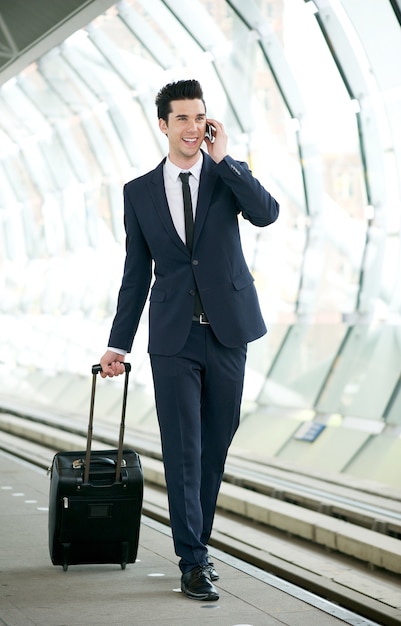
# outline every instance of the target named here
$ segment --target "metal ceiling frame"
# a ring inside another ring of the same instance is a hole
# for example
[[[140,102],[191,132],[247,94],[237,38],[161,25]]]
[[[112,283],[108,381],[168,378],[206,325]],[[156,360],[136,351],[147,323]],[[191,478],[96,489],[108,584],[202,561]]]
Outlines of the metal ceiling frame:
[[[0,86],[12,78],[51,49],[61,43],[75,32],[88,24],[95,18],[115,4],[115,0],[81,0],[80,9],[68,10],[67,2],[63,18],[56,23],[49,29],[43,32],[41,36],[32,41],[22,49],[19,49],[14,36],[0,11],[0,33],[4,38],[7,45],[0,44],[0,58],[7,61],[0,63]]]

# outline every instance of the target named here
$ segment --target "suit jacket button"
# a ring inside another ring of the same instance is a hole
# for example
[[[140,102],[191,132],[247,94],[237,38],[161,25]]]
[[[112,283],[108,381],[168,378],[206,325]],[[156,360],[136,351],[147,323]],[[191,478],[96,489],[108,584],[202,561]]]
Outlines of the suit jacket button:
[[[198,265],[199,261],[198,263],[198,260],[195,259],[192,261],[193,265]]]
[[[195,291],[194,290],[190,290],[189,293],[191,296],[195,296]]]

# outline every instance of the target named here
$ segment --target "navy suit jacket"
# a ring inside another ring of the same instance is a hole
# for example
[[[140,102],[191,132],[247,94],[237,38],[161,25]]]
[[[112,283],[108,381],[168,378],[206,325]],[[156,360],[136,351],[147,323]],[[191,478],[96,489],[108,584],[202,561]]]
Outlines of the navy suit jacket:
[[[253,278],[246,264],[241,246],[238,221],[239,212],[255,226],[262,227],[276,221],[280,206],[252,175],[247,165],[228,156],[217,164],[204,152],[198,194],[192,254],[180,238],[173,224],[165,193],[163,171],[164,160],[152,171],[124,185],[124,220],[126,232],[126,255],[124,272],[115,315],[109,340],[109,346],[130,351],[151,284],[153,269],[155,278],[150,291],[149,322],[149,352],[166,356],[178,353],[183,348],[190,331],[194,307],[195,289],[199,292],[204,311],[218,340],[227,347],[236,347],[262,336],[266,331],[259,305]]]

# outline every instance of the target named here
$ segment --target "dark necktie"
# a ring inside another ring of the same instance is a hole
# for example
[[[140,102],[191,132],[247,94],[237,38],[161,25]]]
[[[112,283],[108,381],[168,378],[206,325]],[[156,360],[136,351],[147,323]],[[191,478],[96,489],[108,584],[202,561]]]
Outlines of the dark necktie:
[[[192,252],[193,234],[194,225],[191,195],[189,184],[189,180],[190,172],[181,172],[179,175],[182,182],[184,209],[186,244],[190,252]],[[203,309],[198,292],[196,290],[195,298],[194,315],[198,317],[203,313]]]
[[[189,176],[192,174],[189,172],[181,172],[179,175],[182,182],[183,197],[184,205],[185,228],[186,240],[186,244],[189,250],[192,251],[193,233],[194,224],[193,219],[193,215],[191,195],[189,184]]]

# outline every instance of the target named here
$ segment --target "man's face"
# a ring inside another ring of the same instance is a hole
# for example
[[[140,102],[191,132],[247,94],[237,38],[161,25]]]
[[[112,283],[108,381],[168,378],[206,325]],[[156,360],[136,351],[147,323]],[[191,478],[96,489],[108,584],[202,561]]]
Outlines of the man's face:
[[[159,128],[168,136],[169,146],[169,156],[173,163],[180,167],[184,165],[189,166],[196,162],[199,153],[200,147],[204,139],[206,126],[206,116],[205,107],[203,101],[199,99],[190,100],[176,100],[171,102],[171,111],[169,114],[167,123],[161,119],[159,121]]]

